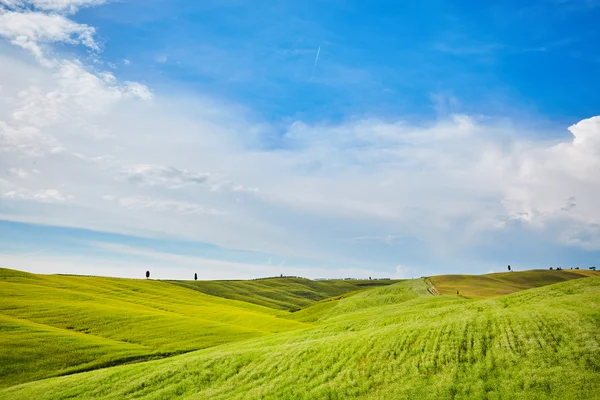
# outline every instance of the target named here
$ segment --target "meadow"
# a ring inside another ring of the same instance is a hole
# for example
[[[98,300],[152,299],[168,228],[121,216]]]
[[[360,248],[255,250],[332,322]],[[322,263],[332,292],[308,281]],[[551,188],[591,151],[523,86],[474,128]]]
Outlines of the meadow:
[[[600,391],[600,273],[568,271],[532,271],[490,275],[480,276],[445,276],[428,278],[441,295],[431,295],[426,279],[407,280],[380,287],[354,285],[342,293],[335,292],[348,281],[319,281],[332,289],[312,288],[328,298],[313,297],[299,312],[286,311],[281,303],[268,307],[254,303],[272,300],[275,296],[248,289],[242,295],[256,298],[253,303],[210,295],[184,284],[104,278],[45,276],[2,270],[0,277],[0,333],[1,399],[122,398],[167,399],[171,398],[210,399],[296,398],[335,399],[357,398],[406,399],[599,399]],[[275,299],[290,308],[299,306],[287,297]],[[287,277],[266,284],[285,285]],[[226,287],[230,298],[236,287]],[[290,278],[290,288],[300,284]],[[44,301],[43,293],[52,301]]]
[[[270,278],[247,281],[238,280],[220,281],[169,281],[169,282],[207,294],[225,298],[243,301],[277,309],[292,311],[296,311],[313,304],[313,302],[361,290],[369,287],[384,286],[399,282],[395,280],[329,280],[319,281],[297,278]]]

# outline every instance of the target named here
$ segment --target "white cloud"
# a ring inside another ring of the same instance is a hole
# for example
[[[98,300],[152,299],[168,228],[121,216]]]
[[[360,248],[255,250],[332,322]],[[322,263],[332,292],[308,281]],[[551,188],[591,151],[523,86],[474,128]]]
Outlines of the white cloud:
[[[79,8],[97,6],[106,3],[108,0],[0,0],[0,5],[3,5],[8,8],[22,10],[31,7],[45,11],[49,11],[69,13],[75,13]]]
[[[137,82],[125,82],[124,87],[124,93],[130,96],[139,98],[143,100],[151,100],[153,97],[152,91],[146,86]]]
[[[64,149],[52,136],[44,134],[37,128],[32,126],[24,126],[14,127],[0,120],[0,153],[17,153],[25,156],[38,157],[47,154],[54,154],[62,152]]]
[[[106,130],[87,122],[91,118],[106,114],[118,102],[137,97],[147,100],[149,91],[143,89],[143,85],[137,84],[135,90],[131,91],[131,85],[120,86],[111,74],[96,75],[88,71],[78,62],[62,60],[50,69],[51,75],[46,75],[46,79],[51,79],[41,85],[27,86],[22,89],[17,89],[8,103],[6,110],[11,110],[3,122],[0,118],[0,152],[18,153],[24,156],[41,156],[49,154],[55,154],[66,151],[66,147],[53,131],[52,127],[59,127],[59,134],[64,132],[63,124],[67,124],[69,132],[75,129],[96,137],[107,136]]]
[[[224,178],[216,176],[206,172],[192,172],[185,169],[156,165],[141,164],[139,165],[131,165],[122,167],[118,175],[118,179],[127,181],[134,184],[144,186],[160,186],[173,189],[183,188],[187,186],[198,185],[205,187],[211,191],[217,192],[226,189],[236,192],[258,193],[258,188],[249,188],[241,184],[233,182]]]
[[[131,182],[137,184],[153,186],[158,185],[173,188],[178,188],[190,185],[203,185],[208,183],[210,179],[210,174],[206,173],[193,173],[186,170],[163,166],[141,164],[143,165],[137,165],[124,167],[121,172],[121,176]]]
[[[95,32],[94,28],[86,25],[76,23],[69,19],[57,14],[49,14],[38,12],[18,12],[8,11],[0,12],[0,35],[6,38],[16,45],[28,50],[40,59],[44,59],[43,49],[39,45],[54,42],[60,42],[72,44],[81,44],[88,47],[93,50],[100,50],[93,38]]]
[[[125,197],[119,198],[109,195],[105,195],[102,199],[112,202],[114,202],[120,206],[130,210],[141,211],[172,212],[185,215],[189,214],[204,215],[221,215],[225,213],[199,204],[178,201],[165,199],[157,199],[141,197]]]
[[[388,234],[383,236],[364,236],[354,237],[350,239],[351,241],[361,243],[359,242],[364,242],[368,243],[373,242],[378,242],[383,243],[389,246],[392,246],[400,242],[403,238],[399,235]]]
[[[10,199],[41,202],[44,203],[48,203],[63,202],[71,200],[74,196],[63,194],[60,190],[54,189],[49,189],[33,191],[28,189],[19,188],[14,190],[9,191],[3,194],[3,197]]]
[[[66,11],[72,13],[76,12],[79,8],[84,7],[90,7],[99,5],[103,4],[107,2],[107,0],[30,0],[31,4],[32,2],[36,8],[44,10],[53,11]]]
[[[39,174],[40,172],[36,169],[29,170],[22,168],[18,168],[12,167],[8,170],[8,174],[11,176],[17,177],[22,179],[26,179],[30,178],[34,174]]]

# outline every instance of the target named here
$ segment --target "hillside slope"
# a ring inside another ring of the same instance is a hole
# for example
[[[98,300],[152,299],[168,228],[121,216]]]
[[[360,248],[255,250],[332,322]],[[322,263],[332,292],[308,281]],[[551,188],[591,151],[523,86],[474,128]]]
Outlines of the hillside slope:
[[[368,291],[356,292],[328,299],[286,316],[286,318],[299,321],[315,323],[325,321],[332,318],[362,311],[366,309],[379,309],[384,306],[392,305],[416,299],[422,300],[430,297],[425,284],[422,279],[405,280],[399,284],[374,288]]]
[[[600,271],[578,270],[531,270],[527,271],[517,272],[494,273],[482,275],[442,275],[429,278],[435,287],[441,294],[452,295],[457,295],[457,291],[460,296],[471,298],[487,298],[505,295],[523,290],[539,287],[575,279],[579,279],[587,277],[600,276]]]
[[[424,280],[412,280],[354,295],[334,303],[313,328],[250,339],[161,360],[116,367],[25,384],[0,391],[0,397],[7,399],[35,398],[40,399],[85,398],[119,399],[129,397],[152,399],[180,398],[195,399],[319,398],[340,399],[354,398],[417,399],[492,398],[515,399],[600,399],[600,278],[593,277],[555,284],[491,299],[475,300],[451,296],[433,296],[428,293]]]
[[[270,278],[247,281],[169,281],[168,282],[215,296],[252,303],[281,310],[295,311],[313,304],[318,301],[371,287],[385,286],[400,282],[396,280],[333,280],[317,281],[300,278]]]
[[[287,313],[256,305],[212,296],[159,281],[73,276],[37,275],[0,268],[0,387],[35,379],[139,359],[164,356],[205,348],[233,341],[263,336],[268,334],[303,328],[308,325],[278,317]]]

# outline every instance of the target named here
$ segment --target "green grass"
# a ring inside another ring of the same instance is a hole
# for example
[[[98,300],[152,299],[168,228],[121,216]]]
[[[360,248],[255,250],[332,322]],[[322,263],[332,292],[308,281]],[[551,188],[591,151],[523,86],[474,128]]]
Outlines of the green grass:
[[[0,387],[12,384],[31,381],[55,375],[88,370],[111,365],[117,360],[139,360],[148,356],[148,348],[135,344],[120,342],[72,331],[67,331],[46,325],[0,315],[0,347],[2,354],[0,358]]]
[[[160,281],[48,275],[33,275],[0,268],[0,387],[43,377],[67,373],[96,366],[128,361],[132,358],[176,354],[231,342],[306,327],[302,323],[277,317],[288,313],[256,305],[207,295]],[[32,368],[32,359],[36,359],[36,367]]]
[[[468,298],[487,298],[505,295],[519,291],[548,285],[589,276],[600,276],[600,272],[583,270],[562,270],[558,271],[542,270],[529,270],[531,271],[515,272],[495,273],[483,275],[444,275],[431,277],[431,281],[435,287],[441,294],[450,295],[459,295]]]
[[[343,294],[332,300],[323,300],[292,314],[271,309],[269,317],[284,323],[311,322],[272,334],[234,340],[197,351],[158,360],[118,366],[22,384],[0,390],[1,399],[111,399],[134,398],[161,399],[179,398],[198,399],[352,399],[600,399],[600,276],[548,284],[554,278],[536,273],[496,279],[498,285],[521,285],[534,278],[537,286],[544,286],[501,296],[490,290],[491,299],[469,299],[454,295],[431,296],[423,279],[408,280],[392,285]],[[164,284],[199,296],[207,296],[195,291]],[[99,343],[92,361],[104,351]],[[245,312],[259,313],[256,309],[240,307]],[[15,337],[7,338],[2,330],[2,336],[9,344]],[[140,285],[163,284],[140,281]],[[55,341],[45,338],[41,345]],[[71,331],[74,336],[90,336]],[[36,325],[27,329],[45,329]],[[123,351],[135,352],[135,347]]]
[[[384,286],[400,282],[396,280],[336,280],[316,281],[299,278],[270,278],[250,281],[168,281],[171,283],[202,292],[206,294],[247,302],[282,310],[295,311],[313,304],[318,301],[337,296],[369,287]]]

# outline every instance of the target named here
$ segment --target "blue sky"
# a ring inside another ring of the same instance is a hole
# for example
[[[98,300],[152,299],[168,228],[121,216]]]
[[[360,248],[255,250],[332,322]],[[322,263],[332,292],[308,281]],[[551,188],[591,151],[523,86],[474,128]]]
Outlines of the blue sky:
[[[557,265],[585,267],[596,263],[600,254],[600,120],[599,35],[600,3],[593,0],[515,2],[424,1],[419,3],[334,1],[279,2],[124,0],[0,0],[0,265],[43,273],[63,272],[138,277],[149,267],[161,278],[187,278],[197,271],[201,278],[245,278],[283,274],[317,277],[371,276],[408,277],[451,272],[484,273],[511,265],[525,269]]]
[[[117,64],[124,58],[134,62],[122,75],[155,85],[166,84],[165,91],[175,84],[242,103],[266,119],[302,118],[310,120],[346,118],[350,115],[395,115],[399,112],[420,118],[437,113],[435,95],[455,98],[458,104],[448,111],[496,113],[504,117],[523,108],[551,119],[582,119],[597,111],[598,94],[593,85],[581,85],[581,79],[595,79],[598,63],[598,5],[588,1],[544,1],[529,2],[468,2],[426,1],[415,3],[379,2],[367,5],[362,2],[284,2],[275,6],[270,2],[125,1],[80,11],[79,20],[95,27],[104,45],[103,58]],[[318,67],[312,75],[316,52],[321,47]]]

